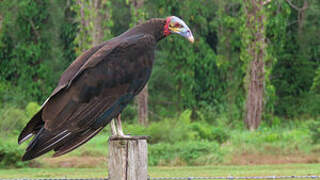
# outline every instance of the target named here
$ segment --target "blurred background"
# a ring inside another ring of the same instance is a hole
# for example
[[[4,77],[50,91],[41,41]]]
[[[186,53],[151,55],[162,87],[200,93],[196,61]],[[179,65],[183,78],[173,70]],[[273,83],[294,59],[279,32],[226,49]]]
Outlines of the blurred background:
[[[290,163],[319,163],[320,157],[320,0],[229,0],[225,1],[215,0],[81,0],[0,0],[0,168],[35,167],[43,168],[66,167],[105,167],[105,157],[107,153],[107,140],[110,133],[109,127],[84,146],[62,157],[51,159],[48,155],[29,162],[19,161],[27,145],[17,146],[17,135],[54,89],[63,71],[85,50],[120,34],[137,24],[155,17],[177,16],[184,20],[194,34],[195,44],[190,44],[185,39],[173,35],[158,43],[155,63],[151,79],[142,93],[123,112],[122,118],[125,123],[125,132],[134,135],[151,135],[149,146],[149,165],[155,166],[279,164]]]

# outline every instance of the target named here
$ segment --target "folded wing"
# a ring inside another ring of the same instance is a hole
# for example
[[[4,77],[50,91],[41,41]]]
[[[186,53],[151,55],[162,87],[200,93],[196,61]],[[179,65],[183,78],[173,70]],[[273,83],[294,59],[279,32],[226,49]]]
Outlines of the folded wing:
[[[71,72],[67,70],[61,78],[58,86],[42,108],[28,124],[19,137],[19,142],[23,141],[31,134],[37,134],[30,143],[22,160],[28,160],[39,156],[51,150],[56,150],[55,157],[64,154],[76,148],[89,140],[94,136],[116,116],[117,116],[130,101],[144,86],[150,75],[152,64],[145,63],[147,59],[153,58],[153,47],[148,49],[145,43],[152,43],[152,37],[145,35],[135,35],[109,44],[105,44],[98,48],[85,60],[78,64],[74,63],[67,69],[74,68]],[[75,71],[76,67],[79,70]]]

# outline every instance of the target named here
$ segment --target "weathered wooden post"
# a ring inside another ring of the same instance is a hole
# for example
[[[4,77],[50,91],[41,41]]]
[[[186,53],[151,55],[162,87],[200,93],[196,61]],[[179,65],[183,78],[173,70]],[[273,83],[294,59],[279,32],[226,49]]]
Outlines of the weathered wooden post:
[[[148,161],[147,150],[147,136],[134,136],[130,137],[109,137],[109,151],[108,160],[109,176],[108,180],[147,180],[148,176],[147,165]]]

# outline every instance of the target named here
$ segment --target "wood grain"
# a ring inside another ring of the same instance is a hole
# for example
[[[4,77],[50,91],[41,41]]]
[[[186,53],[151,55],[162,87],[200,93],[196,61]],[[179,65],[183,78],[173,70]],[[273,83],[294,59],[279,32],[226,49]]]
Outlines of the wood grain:
[[[109,180],[147,180],[148,175],[147,166],[148,159],[147,156],[148,152],[147,151],[147,136],[135,136],[128,138],[123,138],[111,137],[109,140],[109,155],[108,159],[109,175]]]

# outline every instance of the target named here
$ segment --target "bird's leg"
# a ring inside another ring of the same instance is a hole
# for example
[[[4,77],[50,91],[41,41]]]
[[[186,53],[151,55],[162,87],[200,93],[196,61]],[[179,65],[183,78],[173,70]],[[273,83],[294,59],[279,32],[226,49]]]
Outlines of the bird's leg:
[[[121,136],[125,136],[124,135],[122,128],[121,118],[121,114],[120,113],[117,117],[117,129],[119,134],[117,135]]]
[[[127,135],[124,135],[122,128],[121,118],[120,113],[115,120],[114,118],[111,122],[111,130],[112,136],[117,137],[122,137],[127,138],[131,136]]]
[[[115,119],[112,119],[111,122],[111,130],[112,136],[117,136],[118,135],[115,123]]]
[[[122,127],[121,119],[121,115],[119,114],[117,117],[117,130],[118,134],[116,135],[119,135],[121,137],[131,137],[128,135],[124,135]]]

